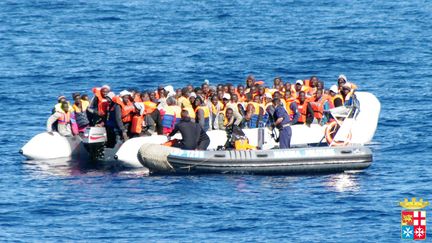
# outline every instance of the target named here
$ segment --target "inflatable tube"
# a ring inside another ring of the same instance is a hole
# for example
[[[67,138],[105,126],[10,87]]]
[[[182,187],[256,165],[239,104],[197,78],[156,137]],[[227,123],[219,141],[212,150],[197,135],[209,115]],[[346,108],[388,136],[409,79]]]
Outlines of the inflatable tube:
[[[67,137],[62,136],[55,131],[52,135],[46,132],[38,134],[29,141],[21,148],[20,153],[28,159],[35,160],[42,160],[73,157],[71,156],[75,155],[80,156],[81,145],[82,140],[79,136]]]
[[[170,147],[162,145],[154,144],[143,144],[139,150],[138,154],[138,158],[141,164],[145,167],[149,168],[151,172],[160,173],[169,173],[174,172],[174,168],[169,164],[167,158],[169,154],[180,151],[182,151],[178,148]]]
[[[220,151],[201,151],[183,150],[170,148],[159,145],[144,145],[140,150],[139,156],[144,166],[148,167],[152,173],[156,174],[161,173],[183,174],[198,173],[237,173],[260,174],[292,174],[321,173],[342,172],[348,170],[360,170],[369,167],[372,161],[372,154],[370,149],[362,146],[342,147],[326,147],[304,148],[265,150],[242,150]]]

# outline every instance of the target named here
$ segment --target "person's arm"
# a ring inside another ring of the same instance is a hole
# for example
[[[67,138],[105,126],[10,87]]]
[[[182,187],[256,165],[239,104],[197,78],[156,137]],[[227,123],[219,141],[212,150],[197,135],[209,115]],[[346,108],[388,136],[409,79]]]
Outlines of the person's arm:
[[[93,114],[98,114],[98,99],[95,95],[91,101],[89,107],[88,105],[87,111]]]
[[[114,105],[115,111],[115,121],[118,127],[122,132],[126,132],[126,130],[122,121],[121,107],[118,105]]]
[[[314,118],[314,112],[312,107],[310,103],[308,101],[307,106],[306,120],[306,124],[311,124],[313,122]]]
[[[48,133],[52,133],[53,131],[52,127],[53,125],[58,119],[58,118],[62,115],[57,112],[54,113],[54,114],[49,117],[46,124],[46,128]]]
[[[198,109],[197,113],[196,114],[197,121],[202,128],[204,128],[205,124],[204,111],[202,109]]]
[[[173,136],[179,131],[179,128],[178,124],[177,124],[168,136],[169,138]]]
[[[293,101],[290,105],[291,110],[294,112],[294,115],[291,121],[290,120],[290,124],[295,124],[297,123],[300,116],[300,114],[298,110],[297,104],[294,102]]]

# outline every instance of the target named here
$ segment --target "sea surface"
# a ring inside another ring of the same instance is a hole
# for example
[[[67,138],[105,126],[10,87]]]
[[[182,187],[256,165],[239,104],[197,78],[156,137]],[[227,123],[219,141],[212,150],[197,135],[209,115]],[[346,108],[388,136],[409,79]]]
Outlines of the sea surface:
[[[432,201],[432,21],[432,2],[419,0],[405,1],[276,1],[184,1],[86,1],[2,0],[0,4],[0,162],[0,241],[44,241],[206,242],[395,242],[400,240],[400,200],[417,196]],[[373,165],[364,172],[309,176],[211,175],[207,176],[144,176],[139,172],[84,166],[76,163],[66,167],[42,161],[27,161],[17,152],[28,140],[45,129],[45,123],[58,96],[78,91],[89,94],[92,87],[108,84],[117,92],[125,88],[151,89],[159,85],[173,84],[177,88],[187,84],[200,85],[206,78],[212,83],[244,83],[246,76],[252,74],[268,83],[277,75],[290,82],[316,75],[330,88],[341,72],[362,89],[378,96],[382,106],[378,129],[371,145],[374,155]]]

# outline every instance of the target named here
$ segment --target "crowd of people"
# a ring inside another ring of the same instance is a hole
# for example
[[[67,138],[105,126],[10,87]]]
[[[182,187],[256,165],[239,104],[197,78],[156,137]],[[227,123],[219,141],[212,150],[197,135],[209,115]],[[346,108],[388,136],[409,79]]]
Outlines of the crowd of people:
[[[54,129],[64,136],[83,134],[86,128],[90,126],[102,126],[106,128],[108,140],[106,147],[114,147],[117,137],[123,140],[138,136],[149,136],[153,134],[172,136],[178,131],[182,132],[183,139],[177,146],[187,149],[206,149],[209,142],[208,136],[204,133],[210,130],[225,130],[236,126],[243,128],[273,127],[280,130],[280,148],[286,148],[290,147],[291,125],[316,123],[323,125],[331,120],[329,109],[345,105],[351,105],[357,87],[345,77],[342,73],[338,78],[337,84],[333,85],[329,89],[325,89],[324,82],[313,76],[306,80],[298,80],[294,83],[285,82],[279,77],[274,78],[273,84],[268,85],[263,81],[257,80],[251,75],[246,78],[245,84],[234,85],[230,83],[212,86],[207,80],[197,88],[192,85],[176,89],[171,85],[141,92],[137,90],[123,90],[116,96],[108,85],[92,89],[93,95],[91,100],[87,94],[73,93],[71,102],[64,96],[60,96],[47,123],[47,132],[52,133]]]

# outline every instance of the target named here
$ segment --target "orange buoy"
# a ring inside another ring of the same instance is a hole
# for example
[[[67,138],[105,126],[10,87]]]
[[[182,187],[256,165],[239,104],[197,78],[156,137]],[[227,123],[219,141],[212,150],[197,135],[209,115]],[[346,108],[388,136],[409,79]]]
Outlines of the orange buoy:
[[[325,130],[325,137],[328,144],[334,146],[346,146],[350,141],[352,137],[352,133],[350,132],[349,131],[347,138],[346,137],[345,141],[334,141],[334,138],[336,134],[340,127],[336,121],[333,121],[329,123]]]

